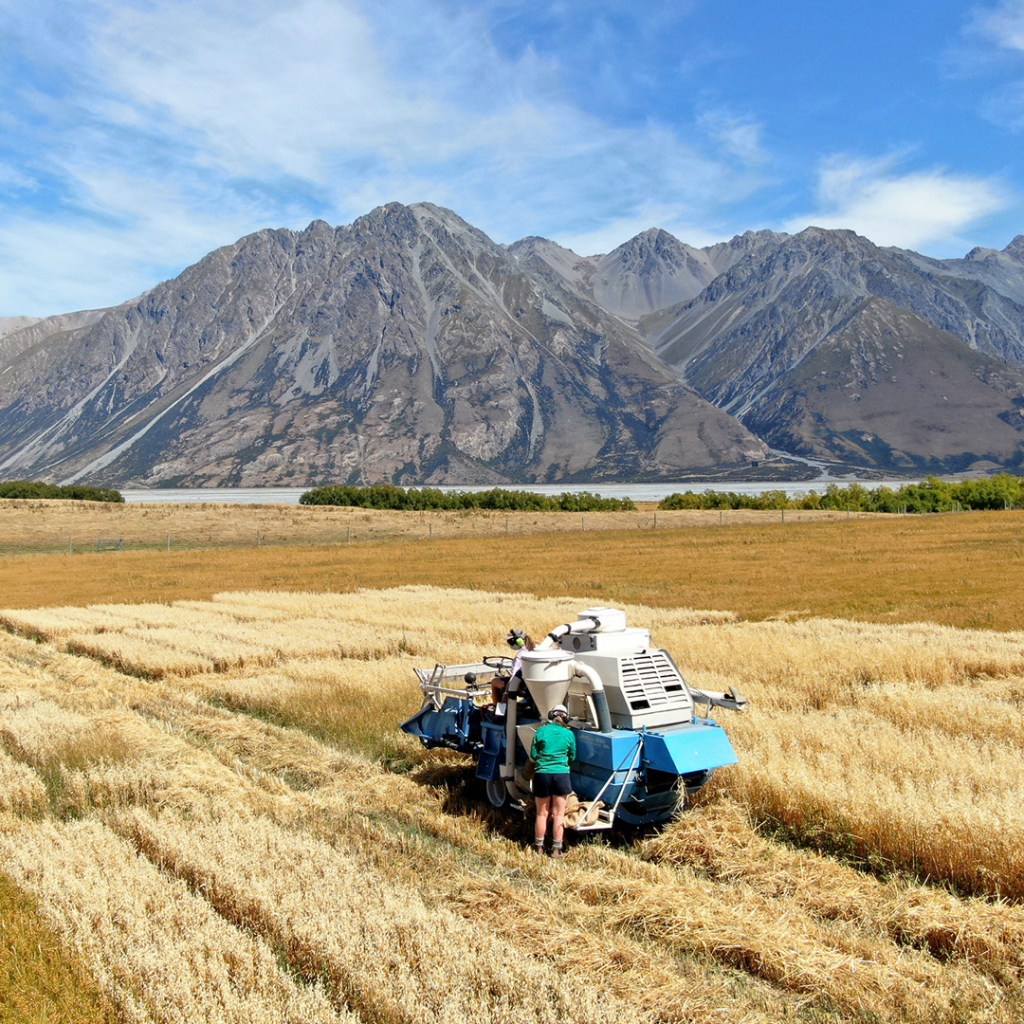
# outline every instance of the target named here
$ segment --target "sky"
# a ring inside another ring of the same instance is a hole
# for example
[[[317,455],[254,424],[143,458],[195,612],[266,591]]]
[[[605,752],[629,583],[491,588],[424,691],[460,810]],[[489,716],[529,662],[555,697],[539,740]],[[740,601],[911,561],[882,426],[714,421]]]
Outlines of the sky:
[[[472,0],[0,0],[0,316],[41,316],[119,304],[180,273],[214,249],[262,228],[302,228],[315,218],[342,226],[386,202],[432,202],[452,209],[500,244],[539,234],[585,255],[607,252],[649,227],[662,227],[691,245],[705,246],[751,229],[798,232],[808,225],[851,229],[876,242],[950,259],[979,246],[1004,248],[1024,227],[1024,0]]]

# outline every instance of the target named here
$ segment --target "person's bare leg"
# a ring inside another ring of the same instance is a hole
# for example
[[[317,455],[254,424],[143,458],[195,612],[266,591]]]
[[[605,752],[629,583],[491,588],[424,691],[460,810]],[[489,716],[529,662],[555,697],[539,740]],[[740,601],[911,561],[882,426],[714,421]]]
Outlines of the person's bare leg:
[[[565,796],[551,796],[550,801],[550,814],[552,822],[552,856],[558,857],[562,855],[563,849],[564,821],[566,801]]]
[[[548,824],[552,799],[551,797],[537,797],[536,802],[536,811],[534,841],[535,849],[543,850]],[[564,799],[563,801],[563,817],[564,815]]]

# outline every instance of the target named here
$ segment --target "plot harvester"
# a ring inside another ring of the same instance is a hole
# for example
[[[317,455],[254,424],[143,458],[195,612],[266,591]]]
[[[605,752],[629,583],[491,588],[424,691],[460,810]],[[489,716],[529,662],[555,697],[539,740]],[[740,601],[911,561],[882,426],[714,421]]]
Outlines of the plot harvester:
[[[524,808],[531,795],[532,768],[528,755],[534,734],[555,705],[565,704],[576,739],[577,759],[571,766],[571,781],[581,812],[566,822],[579,830],[610,828],[617,823],[643,825],[664,821],[677,813],[685,796],[703,787],[715,769],[736,763],[737,758],[724,729],[708,715],[713,707],[742,711],[747,701],[735,691],[720,693],[691,688],[666,650],[651,646],[650,630],[627,626],[623,610],[594,607],[579,613],[576,621],[556,627],[535,649],[523,651],[521,672],[505,681],[513,662],[509,657],[488,656],[479,662],[415,670],[424,696],[423,707],[400,726],[429,748],[444,747],[471,754],[491,805]],[[499,702],[491,698],[495,691],[504,691]]]

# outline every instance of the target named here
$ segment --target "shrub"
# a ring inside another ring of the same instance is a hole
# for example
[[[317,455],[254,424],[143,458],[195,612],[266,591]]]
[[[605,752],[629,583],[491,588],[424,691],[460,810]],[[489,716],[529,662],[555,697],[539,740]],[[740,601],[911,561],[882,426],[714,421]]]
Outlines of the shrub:
[[[954,482],[943,481],[933,475],[920,482],[904,484],[896,490],[884,485],[871,489],[856,481],[845,486],[830,482],[823,494],[813,490],[792,498],[780,490],[768,490],[756,496],[709,490],[697,494],[691,491],[670,494],[659,503],[659,509],[670,510],[693,509],[764,509],[845,510],[894,513],[900,512],[917,513],[949,512],[957,509],[970,510],[1024,508],[1024,478],[1007,474],[1000,474],[990,477]]]
[[[99,488],[80,484],[64,485],[57,485],[39,481],[30,481],[16,480],[0,482],[0,498],[35,499],[55,499],[93,501],[123,503],[125,499],[119,491],[107,488]]]
[[[554,498],[527,490],[514,490],[495,488],[482,491],[458,491],[444,492],[437,488],[405,488],[390,484],[376,484],[367,486],[331,485],[307,491],[298,499],[302,505],[328,505],[403,510],[481,509],[503,511],[606,511],[635,510],[635,505],[631,499],[604,498],[590,492],[566,492]]]

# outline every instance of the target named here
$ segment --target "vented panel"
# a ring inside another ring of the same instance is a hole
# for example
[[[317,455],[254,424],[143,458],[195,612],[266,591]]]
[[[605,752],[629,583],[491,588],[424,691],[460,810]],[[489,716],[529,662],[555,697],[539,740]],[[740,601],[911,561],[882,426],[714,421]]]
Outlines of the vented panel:
[[[689,706],[689,697],[684,683],[671,660],[664,651],[656,649],[621,659],[621,677],[623,694],[632,711],[663,710]]]

